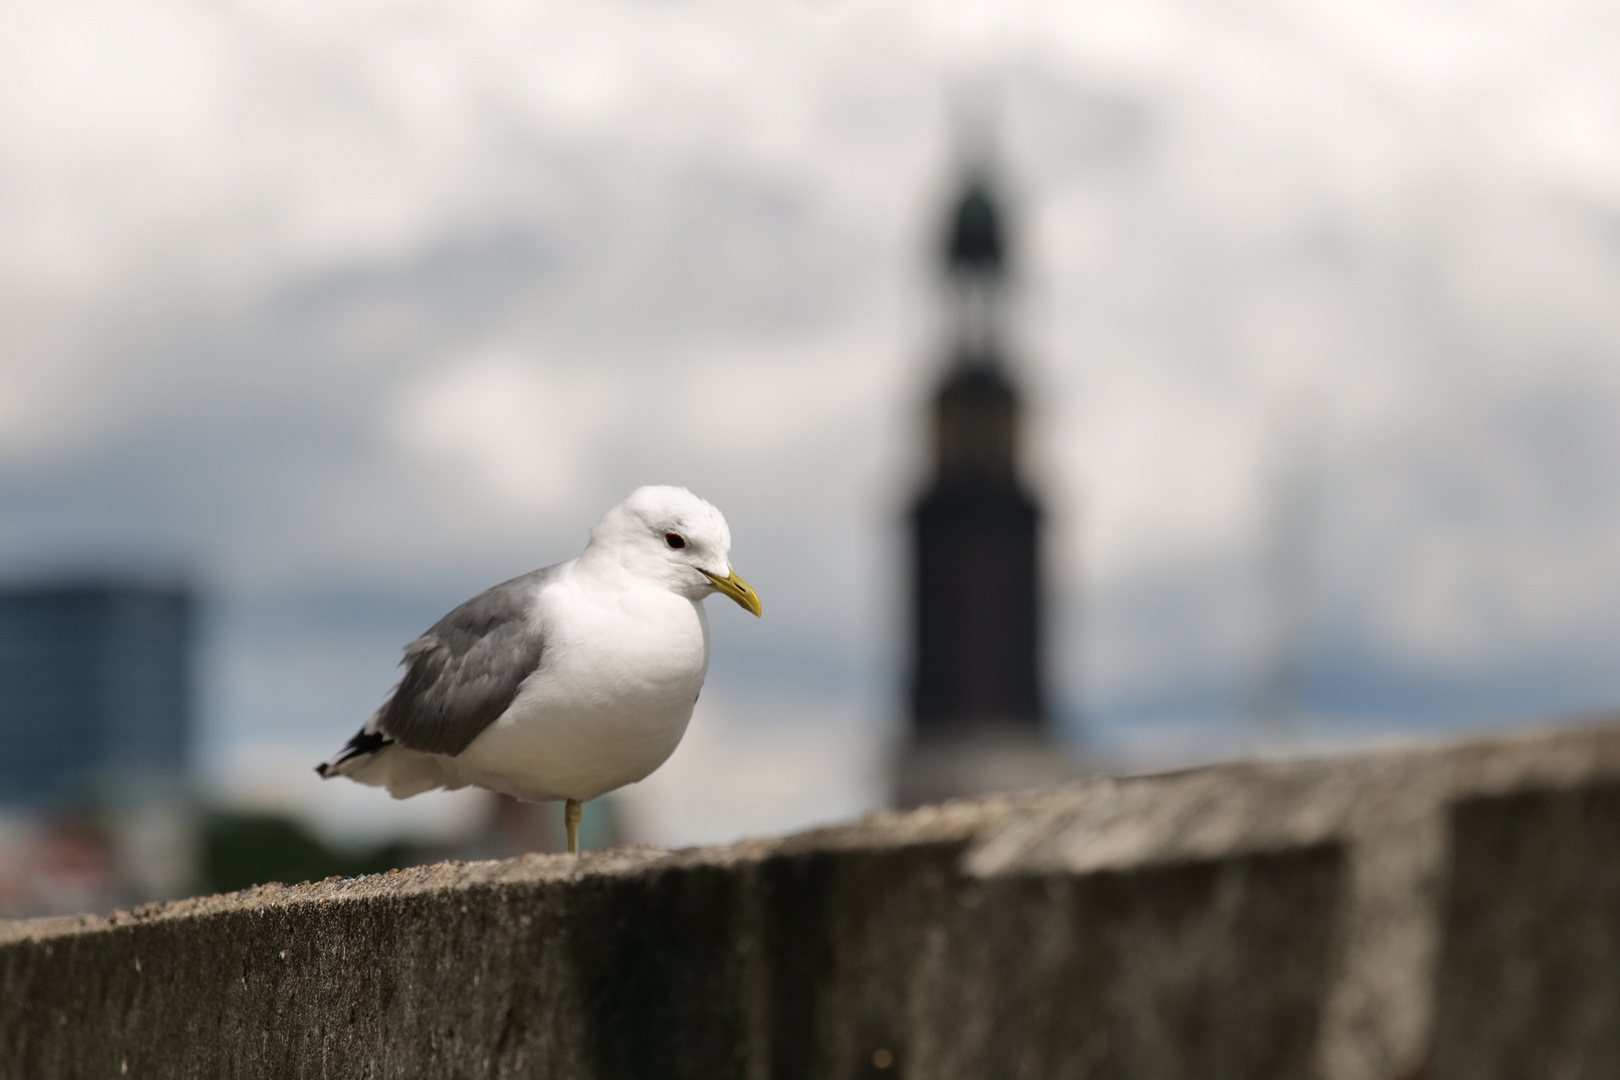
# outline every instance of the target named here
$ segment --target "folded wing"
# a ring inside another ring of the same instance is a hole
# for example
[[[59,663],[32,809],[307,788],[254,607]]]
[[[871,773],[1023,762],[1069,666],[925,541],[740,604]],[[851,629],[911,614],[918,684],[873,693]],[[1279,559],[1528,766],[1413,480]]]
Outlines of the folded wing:
[[[540,667],[546,650],[535,608],[539,592],[555,568],[548,568],[505,581],[457,607],[405,649],[406,675],[377,716],[377,731],[409,749],[448,755],[459,754],[510,706],[523,682]]]
[[[550,567],[506,581],[461,604],[405,648],[404,676],[390,697],[332,761],[316,767],[322,776],[341,774],[364,780],[367,765],[395,745],[418,753],[457,756],[510,706],[522,684],[545,660],[545,642],[536,611],[539,593],[558,568]]]

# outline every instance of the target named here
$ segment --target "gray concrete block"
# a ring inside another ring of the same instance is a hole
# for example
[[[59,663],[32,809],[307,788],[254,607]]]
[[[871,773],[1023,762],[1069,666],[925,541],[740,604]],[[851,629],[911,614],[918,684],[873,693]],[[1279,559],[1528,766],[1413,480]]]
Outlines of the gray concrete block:
[[[775,841],[680,853],[639,849],[439,867],[193,900],[102,918],[0,923],[0,1080],[66,1077],[695,1077],[749,1080],[1314,1078],[1365,1080],[1616,1075],[1620,1060],[1620,732],[1598,729],[1297,762],[1245,762],[1157,777],[1099,778],[1039,795],[931,807]]]
[[[1335,907],[1341,890],[1342,854],[1334,845],[1075,876],[1011,876],[978,882],[949,932],[916,1029],[918,1076],[1049,1078],[1289,1078],[1309,1075],[1319,1009],[1331,975]]]
[[[1535,790],[1462,800],[1450,811],[1451,854],[1442,914],[1444,933],[1438,966],[1436,1020],[1429,1077],[1476,1080],[1613,1078],[1620,1075],[1620,785],[1611,782],[1570,789]]]

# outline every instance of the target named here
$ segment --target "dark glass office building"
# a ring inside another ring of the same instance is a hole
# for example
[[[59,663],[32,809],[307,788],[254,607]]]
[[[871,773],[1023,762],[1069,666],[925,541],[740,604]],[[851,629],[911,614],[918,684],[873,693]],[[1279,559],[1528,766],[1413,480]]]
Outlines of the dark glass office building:
[[[194,597],[184,586],[108,580],[0,585],[0,804],[39,809],[79,805],[98,800],[121,784],[176,784],[184,773],[192,725],[192,653],[195,617]]]

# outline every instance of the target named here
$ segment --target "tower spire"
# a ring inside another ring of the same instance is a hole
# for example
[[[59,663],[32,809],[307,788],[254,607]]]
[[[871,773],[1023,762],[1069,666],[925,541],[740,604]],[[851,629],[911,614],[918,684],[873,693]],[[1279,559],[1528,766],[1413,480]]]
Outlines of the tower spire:
[[[940,259],[947,304],[944,373],[931,399],[932,475],[912,508],[913,590],[909,744],[899,763],[895,796],[902,805],[1062,779],[1071,772],[1064,756],[1045,738],[1046,707],[1041,669],[1041,589],[1038,548],[1041,510],[1020,475],[1018,448],[1022,409],[1006,360],[1009,280],[1006,221],[986,166],[968,167],[946,218]]]
[[[950,334],[959,362],[991,363],[1004,345],[1007,295],[1007,251],[1003,219],[988,178],[988,170],[980,166],[969,172],[949,218],[942,255],[951,321]]]

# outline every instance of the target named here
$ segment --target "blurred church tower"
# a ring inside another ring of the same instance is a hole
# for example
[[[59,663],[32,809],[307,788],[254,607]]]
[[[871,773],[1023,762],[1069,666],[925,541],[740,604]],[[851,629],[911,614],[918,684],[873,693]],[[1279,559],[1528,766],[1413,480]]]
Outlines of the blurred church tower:
[[[1043,594],[1039,554],[1040,506],[1019,476],[1021,404],[1007,364],[1009,298],[1007,231],[988,176],[983,170],[968,174],[949,214],[942,252],[947,320],[945,371],[931,402],[932,476],[910,512],[912,575],[910,714],[906,742],[897,761],[894,796],[900,806],[1059,782],[1075,774],[1074,763],[1049,734],[1041,656]]]

